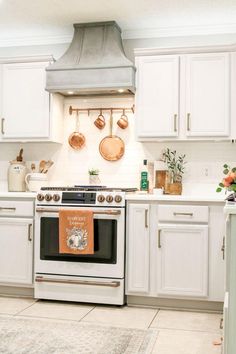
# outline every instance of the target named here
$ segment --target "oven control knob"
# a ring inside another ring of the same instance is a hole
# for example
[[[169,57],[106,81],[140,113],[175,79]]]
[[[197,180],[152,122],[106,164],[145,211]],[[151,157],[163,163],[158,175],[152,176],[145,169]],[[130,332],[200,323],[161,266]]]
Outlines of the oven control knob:
[[[104,195],[98,195],[97,199],[99,203],[100,201],[101,203],[105,201],[105,199]]]
[[[58,194],[54,194],[52,198],[53,198],[53,201],[58,202],[60,199],[60,195]]]
[[[39,201],[43,201],[44,199],[44,195],[40,193],[37,195],[37,200]]]
[[[120,195],[116,195],[115,197],[115,201],[116,203],[120,203],[122,201],[122,197]]]
[[[107,195],[106,200],[109,204],[110,203],[113,201],[113,196],[111,195]]]
[[[47,201],[51,201],[52,199],[52,195],[50,194],[46,194],[45,197],[46,202]]]

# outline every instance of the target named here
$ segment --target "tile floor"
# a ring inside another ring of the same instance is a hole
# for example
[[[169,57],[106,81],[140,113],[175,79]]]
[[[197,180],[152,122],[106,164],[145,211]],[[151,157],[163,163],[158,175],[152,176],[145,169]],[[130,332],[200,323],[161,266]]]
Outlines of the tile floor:
[[[219,342],[221,337],[221,333],[219,326],[222,315],[218,314],[214,314],[191,312],[152,309],[132,307],[121,307],[123,308],[109,306],[71,303],[48,301],[37,301],[32,299],[0,297],[0,314],[23,317],[32,317],[36,318],[40,317],[54,319],[73,321],[78,321],[130,328],[146,329],[151,328],[158,329],[159,334],[152,354],[221,354],[221,346],[217,345],[213,345],[213,342]]]

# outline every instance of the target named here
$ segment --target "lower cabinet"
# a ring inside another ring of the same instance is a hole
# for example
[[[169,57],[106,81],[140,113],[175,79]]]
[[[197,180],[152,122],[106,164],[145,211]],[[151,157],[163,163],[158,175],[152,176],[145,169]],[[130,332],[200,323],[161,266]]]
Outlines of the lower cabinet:
[[[226,240],[225,249],[226,271],[226,276],[224,310],[224,318],[223,322],[224,334],[223,345],[224,349],[223,354],[236,354],[236,338],[235,334],[236,322],[236,275],[235,271],[236,269],[236,221],[236,215],[235,206],[227,206],[226,204],[225,211],[227,215],[226,224]]]
[[[127,244],[126,281],[126,294],[132,294],[137,293],[146,295],[149,291],[149,242],[150,238],[149,231],[149,204],[129,204],[128,208],[127,223]]]
[[[206,297],[208,294],[208,226],[204,225],[185,225],[177,224],[165,225],[159,224],[158,228],[157,253],[157,294],[160,296],[164,295],[181,296]]]
[[[220,204],[195,203],[191,205],[183,202],[166,203],[157,201],[148,203],[132,200],[127,203],[127,224],[126,271],[126,295],[130,295],[130,300],[135,301],[131,296],[140,296],[140,304],[143,297],[147,297],[159,299],[177,299],[215,302],[215,306],[220,308],[220,303],[224,301],[224,254],[222,250],[222,241],[224,233],[224,220],[223,207],[224,203]],[[156,300],[151,299],[150,303]]]
[[[29,218],[0,218],[0,283],[4,285],[32,285],[33,281],[33,219]]]

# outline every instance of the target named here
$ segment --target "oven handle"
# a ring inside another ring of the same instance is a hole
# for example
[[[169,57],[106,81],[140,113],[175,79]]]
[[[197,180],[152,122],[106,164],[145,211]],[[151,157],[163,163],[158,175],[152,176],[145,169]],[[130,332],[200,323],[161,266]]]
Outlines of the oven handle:
[[[52,283],[71,284],[83,285],[102,286],[113,287],[115,288],[120,286],[120,282],[119,281],[103,282],[94,281],[76,280],[69,280],[55,279],[51,279],[45,278],[41,276],[36,276],[35,279],[36,282],[45,282]]]
[[[113,210],[109,211],[95,211],[94,214],[97,215],[97,214],[102,215],[120,215],[121,213],[121,211],[119,210]],[[60,211],[58,209],[54,209],[36,208],[36,212],[40,212],[41,213],[45,212],[46,213],[56,213]]]

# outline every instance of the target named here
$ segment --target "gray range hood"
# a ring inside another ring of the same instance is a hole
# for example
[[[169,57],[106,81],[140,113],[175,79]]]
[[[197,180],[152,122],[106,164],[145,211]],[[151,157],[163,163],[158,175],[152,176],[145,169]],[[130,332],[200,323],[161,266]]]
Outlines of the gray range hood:
[[[131,93],[135,93],[135,68],[132,62],[126,56],[124,52],[121,36],[121,30],[115,21],[105,22],[74,24],[74,36],[72,42],[64,55],[55,62],[46,68],[46,90],[50,92],[57,92],[66,96],[71,95],[111,94],[117,94],[118,92]]]

